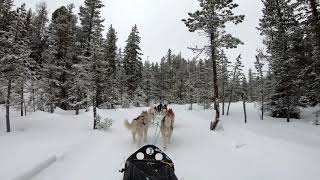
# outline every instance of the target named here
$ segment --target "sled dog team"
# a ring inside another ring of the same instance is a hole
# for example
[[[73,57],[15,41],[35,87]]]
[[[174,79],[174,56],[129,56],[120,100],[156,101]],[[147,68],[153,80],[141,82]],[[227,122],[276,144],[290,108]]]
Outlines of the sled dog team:
[[[144,111],[136,118],[135,118],[130,124],[128,120],[125,120],[125,127],[130,130],[131,130],[132,134],[133,141],[138,143],[138,146],[142,146],[144,140],[146,143],[147,139],[148,130],[152,123],[155,113],[163,112],[164,116],[162,120],[161,119],[160,128],[160,132],[163,139],[164,147],[166,150],[168,142],[169,143],[171,143],[171,138],[173,131],[174,127],[175,115],[172,109],[167,109],[167,108],[166,104],[165,106],[159,108],[159,106],[155,107],[151,106],[148,111]]]

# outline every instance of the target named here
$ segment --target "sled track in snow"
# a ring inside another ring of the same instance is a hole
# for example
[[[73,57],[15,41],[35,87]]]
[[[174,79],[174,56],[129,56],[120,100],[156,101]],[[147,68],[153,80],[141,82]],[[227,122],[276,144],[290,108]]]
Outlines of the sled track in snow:
[[[20,175],[13,179],[11,180],[30,180],[34,177],[41,172],[46,169],[58,160],[58,157],[55,155],[54,155],[38,164],[28,171]]]

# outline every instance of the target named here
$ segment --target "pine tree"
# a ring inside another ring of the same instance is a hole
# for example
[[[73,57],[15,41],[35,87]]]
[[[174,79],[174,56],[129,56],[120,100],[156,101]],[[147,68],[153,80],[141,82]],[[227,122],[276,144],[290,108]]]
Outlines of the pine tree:
[[[158,83],[155,84],[155,88],[157,91],[155,93],[155,100],[158,101],[162,99],[163,90],[162,87],[163,87],[162,84],[162,77],[161,68],[157,61],[156,63],[152,64],[152,67],[151,67],[155,81],[156,82]]]
[[[20,105],[21,116],[27,115],[26,114],[26,109],[27,109],[25,100],[25,96],[26,86],[31,83],[34,79],[34,70],[36,66],[36,62],[31,58],[30,57],[31,50],[30,48],[30,44],[32,25],[32,14],[30,10],[26,12],[25,5],[26,4],[22,4],[21,7],[18,8],[17,13],[17,18],[20,19],[16,22],[19,22],[20,26],[18,31],[20,31],[19,36],[20,40],[19,44],[20,46],[20,50],[24,52],[24,55],[21,60],[22,63],[20,64],[21,68],[20,67],[19,74],[20,72],[19,78],[15,79],[17,80],[17,86],[14,88],[19,97],[17,99],[17,103],[21,104]]]
[[[214,97],[215,109],[216,113],[214,123],[211,123],[210,129],[214,131],[220,120],[219,95],[218,89],[217,68],[217,57],[216,52],[218,48],[226,47],[227,48],[235,48],[242,42],[230,34],[227,34],[225,30],[225,24],[229,22],[236,24],[243,22],[244,16],[242,15],[236,15],[232,12],[239,5],[230,0],[226,1],[208,0],[199,0],[201,10],[199,10],[194,13],[189,13],[190,17],[186,20],[183,20],[191,32],[199,31],[203,31],[209,35],[210,41],[210,57],[212,61],[213,71],[214,93]]]
[[[164,89],[166,89],[166,100],[170,102],[172,102],[175,100],[174,96],[174,92],[173,88],[176,80],[175,79],[174,64],[174,60],[175,58],[173,54],[171,49],[169,49],[165,58],[166,61],[165,62],[163,65],[165,67],[162,67],[163,72],[162,73],[164,77]]]
[[[258,85],[259,97],[261,104],[261,120],[263,120],[264,116],[264,109],[265,93],[265,89],[264,84],[265,84],[264,80],[264,76],[263,72],[264,62],[263,64],[262,60],[264,57],[264,56],[261,51],[260,51],[256,57],[255,67],[258,73],[257,79]]]
[[[141,51],[140,47],[139,46],[141,39],[139,36],[139,34],[137,26],[133,26],[132,30],[127,40],[127,44],[124,51],[124,59],[123,63],[125,71],[127,81],[127,85],[126,89],[127,93],[128,94],[131,101],[135,100],[134,99],[134,93],[139,86],[141,82],[142,74],[142,64],[140,55],[142,55],[140,51]]]
[[[2,9],[3,14],[0,16],[7,22],[3,22],[9,26],[2,29],[0,29],[0,40],[1,44],[0,59],[0,64],[2,64],[0,71],[1,73],[1,79],[7,84],[6,105],[6,116],[7,132],[10,132],[10,107],[12,98],[13,90],[15,90],[21,95],[19,99],[22,106],[21,114],[23,115],[24,88],[26,81],[32,74],[30,69],[32,62],[29,57],[30,53],[28,46],[29,41],[29,37],[27,35],[29,24],[29,20],[25,8],[24,4],[15,11],[11,10],[13,4],[7,3],[11,6],[5,6],[9,9]]]
[[[287,117],[287,121],[289,122],[291,117],[299,117],[298,107],[300,103],[299,100],[301,96],[301,91],[299,88],[301,81],[298,75],[299,73],[299,67],[304,67],[303,54],[303,46],[301,43],[303,39],[303,35],[295,14],[294,12],[295,6],[290,0],[264,0],[263,18],[260,21],[260,25],[259,29],[265,37],[265,43],[267,47],[267,51],[270,55],[270,63],[271,69],[274,74],[274,82],[273,84],[274,90],[272,95],[270,104],[273,117]]]
[[[208,84],[211,82],[209,73],[208,75],[208,70],[203,60],[199,60],[198,65],[198,80],[196,85],[198,94],[198,103],[203,104],[203,105],[205,109],[208,107],[208,103],[210,106],[210,92],[211,92],[209,87],[208,89]]]
[[[71,5],[68,7],[62,6],[53,13],[51,23],[49,27],[49,47],[47,52],[52,60],[50,63],[50,65],[53,69],[54,74],[51,74],[52,78],[57,82],[56,86],[58,94],[56,94],[57,101],[56,105],[65,110],[70,109],[68,93],[70,89],[71,71],[74,57],[76,52],[74,51],[75,43],[76,26],[77,20],[76,15],[72,13],[73,5]]]
[[[12,11],[13,4],[13,0],[7,0],[1,1],[0,12],[0,18],[1,22],[0,29],[0,62],[3,66],[0,66],[0,76],[2,83],[6,86],[5,90],[6,92],[5,96],[6,118],[6,126],[7,132],[11,132],[10,121],[10,108],[11,100],[12,82],[17,76],[15,73],[15,67],[18,63],[17,59],[14,55],[13,46],[14,48],[14,42],[13,44],[14,38],[13,27],[15,15],[14,11]]]
[[[319,93],[320,89],[320,67],[319,69],[320,63],[320,6],[320,2],[316,0],[298,0],[298,7],[296,11],[300,12],[299,15],[300,15],[299,20],[302,21],[301,25],[302,25],[305,36],[304,40],[305,48],[304,47],[306,56],[307,66],[303,72],[303,76],[305,81],[306,81],[307,91],[306,95],[309,105],[315,106],[320,103],[320,97]]]
[[[219,55],[219,60],[218,69],[219,79],[218,79],[220,83],[221,90],[218,92],[221,92],[220,99],[222,99],[222,115],[226,114],[225,113],[225,100],[227,95],[228,85],[229,77],[229,73],[228,69],[230,65],[230,63],[224,52],[225,51],[221,51],[221,52]]]
[[[40,71],[41,66],[42,68],[43,60],[43,53],[46,49],[48,47],[47,42],[47,24],[49,20],[48,17],[48,12],[46,2],[45,4],[44,2],[37,5],[36,12],[33,19],[32,23],[32,27],[31,42],[30,41],[31,49],[31,53],[30,57],[34,59],[37,63],[38,65],[36,70]],[[39,72],[38,75],[40,75]]]
[[[117,41],[117,37],[115,29],[111,25],[107,34],[106,43],[105,41],[104,59],[106,67],[105,80],[105,84],[104,88],[105,90],[104,94],[105,98],[104,97],[105,102],[109,102],[113,107],[118,101],[117,97],[119,96],[118,93],[116,86],[116,82],[117,62],[117,48],[116,43]]]
[[[66,31],[68,38],[68,44],[71,45],[66,53],[67,57],[68,66],[66,66],[67,81],[69,85],[66,97],[67,97],[68,108],[75,109],[76,113],[74,114],[78,115],[80,108],[86,108],[86,106],[90,101],[89,93],[90,81],[88,74],[88,70],[87,63],[86,65],[78,55],[82,53],[81,34],[81,30],[76,24],[77,20],[76,16],[73,12],[74,5],[72,3],[67,7],[68,11],[67,16],[69,21],[65,21],[66,25],[65,26],[70,28]]]
[[[124,106],[124,102],[126,101],[125,97],[127,97],[125,89],[126,85],[125,86],[127,79],[126,81],[126,77],[125,70],[123,64],[123,54],[121,49],[119,47],[119,50],[117,54],[117,63],[116,82],[117,82],[116,85],[118,92],[119,95],[118,100],[118,104],[122,106],[122,107]]]
[[[32,20],[30,44],[31,53],[30,56],[36,63],[35,67],[33,69],[34,72],[36,72],[36,78],[31,80],[29,89],[30,95],[30,101],[33,111],[36,111],[36,109],[44,110],[45,103],[44,96],[44,91],[41,90],[42,86],[40,85],[45,85],[42,78],[45,72],[43,68],[44,66],[44,53],[48,46],[48,29],[47,25],[48,21],[48,13],[47,6],[44,2],[37,5],[35,14],[33,16]]]
[[[176,82],[174,87],[173,85],[174,96],[176,99],[176,103],[182,104],[185,103],[187,88],[186,90],[187,72],[187,62],[180,54],[175,58],[177,58],[177,62],[176,73],[175,78],[176,76],[175,82]]]
[[[97,117],[96,119],[97,114],[96,109],[101,102],[101,97],[102,87],[101,78],[103,63],[102,61],[103,57],[103,48],[102,43],[103,45],[102,36],[103,26],[102,24],[104,20],[100,18],[101,10],[104,6],[101,0],[85,0],[84,5],[80,7],[80,11],[79,15],[81,23],[81,33],[82,39],[81,41],[83,49],[82,63],[87,64],[89,68],[88,75],[91,80],[90,84],[92,95],[93,113],[94,121],[93,128],[96,129],[97,121]]]
[[[192,59],[194,60],[188,62],[188,67],[186,85],[186,94],[187,102],[191,103],[190,104],[190,108],[188,109],[192,110],[193,108],[193,104],[196,100],[196,85],[199,79],[198,80],[197,71],[197,63],[196,59]]]
[[[248,101],[251,102],[255,101],[256,100],[255,97],[255,91],[254,93],[255,86],[254,75],[251,68],[250,68],[248,72]]]
[[[247,118],[246,103],[248,95],[248,83],[246,78],[244,74],[240,75],[243,76],[239,79],[241,79],[241,95],[243,103],[244,118],[244,122],[247,123]]]
[[[156,91],[157,91],[156,87],[156,83],[155,78],[152,72],[152,66],[149,61],[146,61],[144,64],[142,75],[142,88],[145,93],[146,97],[146,102],[145,102],[148,106],[151,102],[151,101],[156,99]]]
[[[237,99],[236,97],[236,93],[237,95],[240,89],[241,92],[240,83],[240,78],[243,77],[242,69],[244,66],[242,64],[241,59],[241,55],[239,55],[236,59],[236,61],[234,65],[233,66],[233,71],[231,72],[232,76],[232,81],[230,83],[230,90],[229,101],[227,111],[227,115],[229,115],[229,113],[231,102],[232,102]],[[241,93],[242,95],[242,92]]]

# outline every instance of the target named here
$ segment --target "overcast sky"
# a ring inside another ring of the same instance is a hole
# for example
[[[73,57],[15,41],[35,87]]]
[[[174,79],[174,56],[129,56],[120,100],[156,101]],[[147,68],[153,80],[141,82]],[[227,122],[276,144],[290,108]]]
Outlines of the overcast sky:
[[[199,4],[197,0],[102,0],[105,6],[102,10],[102,16],[105,20],[104,24],[107,30],[111,23],[115,28],[118,34],[118,46],[123,48],[133,25],[137,24],[142,38],[141,45],[144,61],[148,56],[150,61],[159,61],[166,53],[170,47],[176,53],[181,52],[183,56],[190,59],[196,55],[186,48],[191,47],[196,45],[200,46],[207,42],[205,38],[197,33],[190,33],[180,19],[187,18],[187,12],[192,12],[197,9]],[[254,62],[255,52],[257,48],[262,47],[262,41],[256,28],[262,15],[262,5],[261,0],[234,0],[240,5],[236,12],[246,15],[245,22],[237,26],[228,27],[228,31],[242,40],[245,44],[236,49],[228,51],[227,54],[230,60],[234,60],[240,53],[242,55],[246,71],[249,67],[254,68],[253,62]],[[79,6],[83,4],[84,0],[46,0],[50,13],[61,6],[73,3],[76,5],[76,13],[78,13]],[[42,0],[15,0],[16,4],[26,3],[28,7],[34,8]]]

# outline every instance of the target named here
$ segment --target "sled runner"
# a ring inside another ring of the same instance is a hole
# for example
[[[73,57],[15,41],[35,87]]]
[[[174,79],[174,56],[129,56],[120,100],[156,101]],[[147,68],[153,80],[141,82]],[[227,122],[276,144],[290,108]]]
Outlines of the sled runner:
[[[124,173],[123,180],[178,180],[174,172],[174,165],[171,159],[157,147],[152,145],[146,145],[140,149],[130,156],[127,160],[124,168],[120,172]]]

